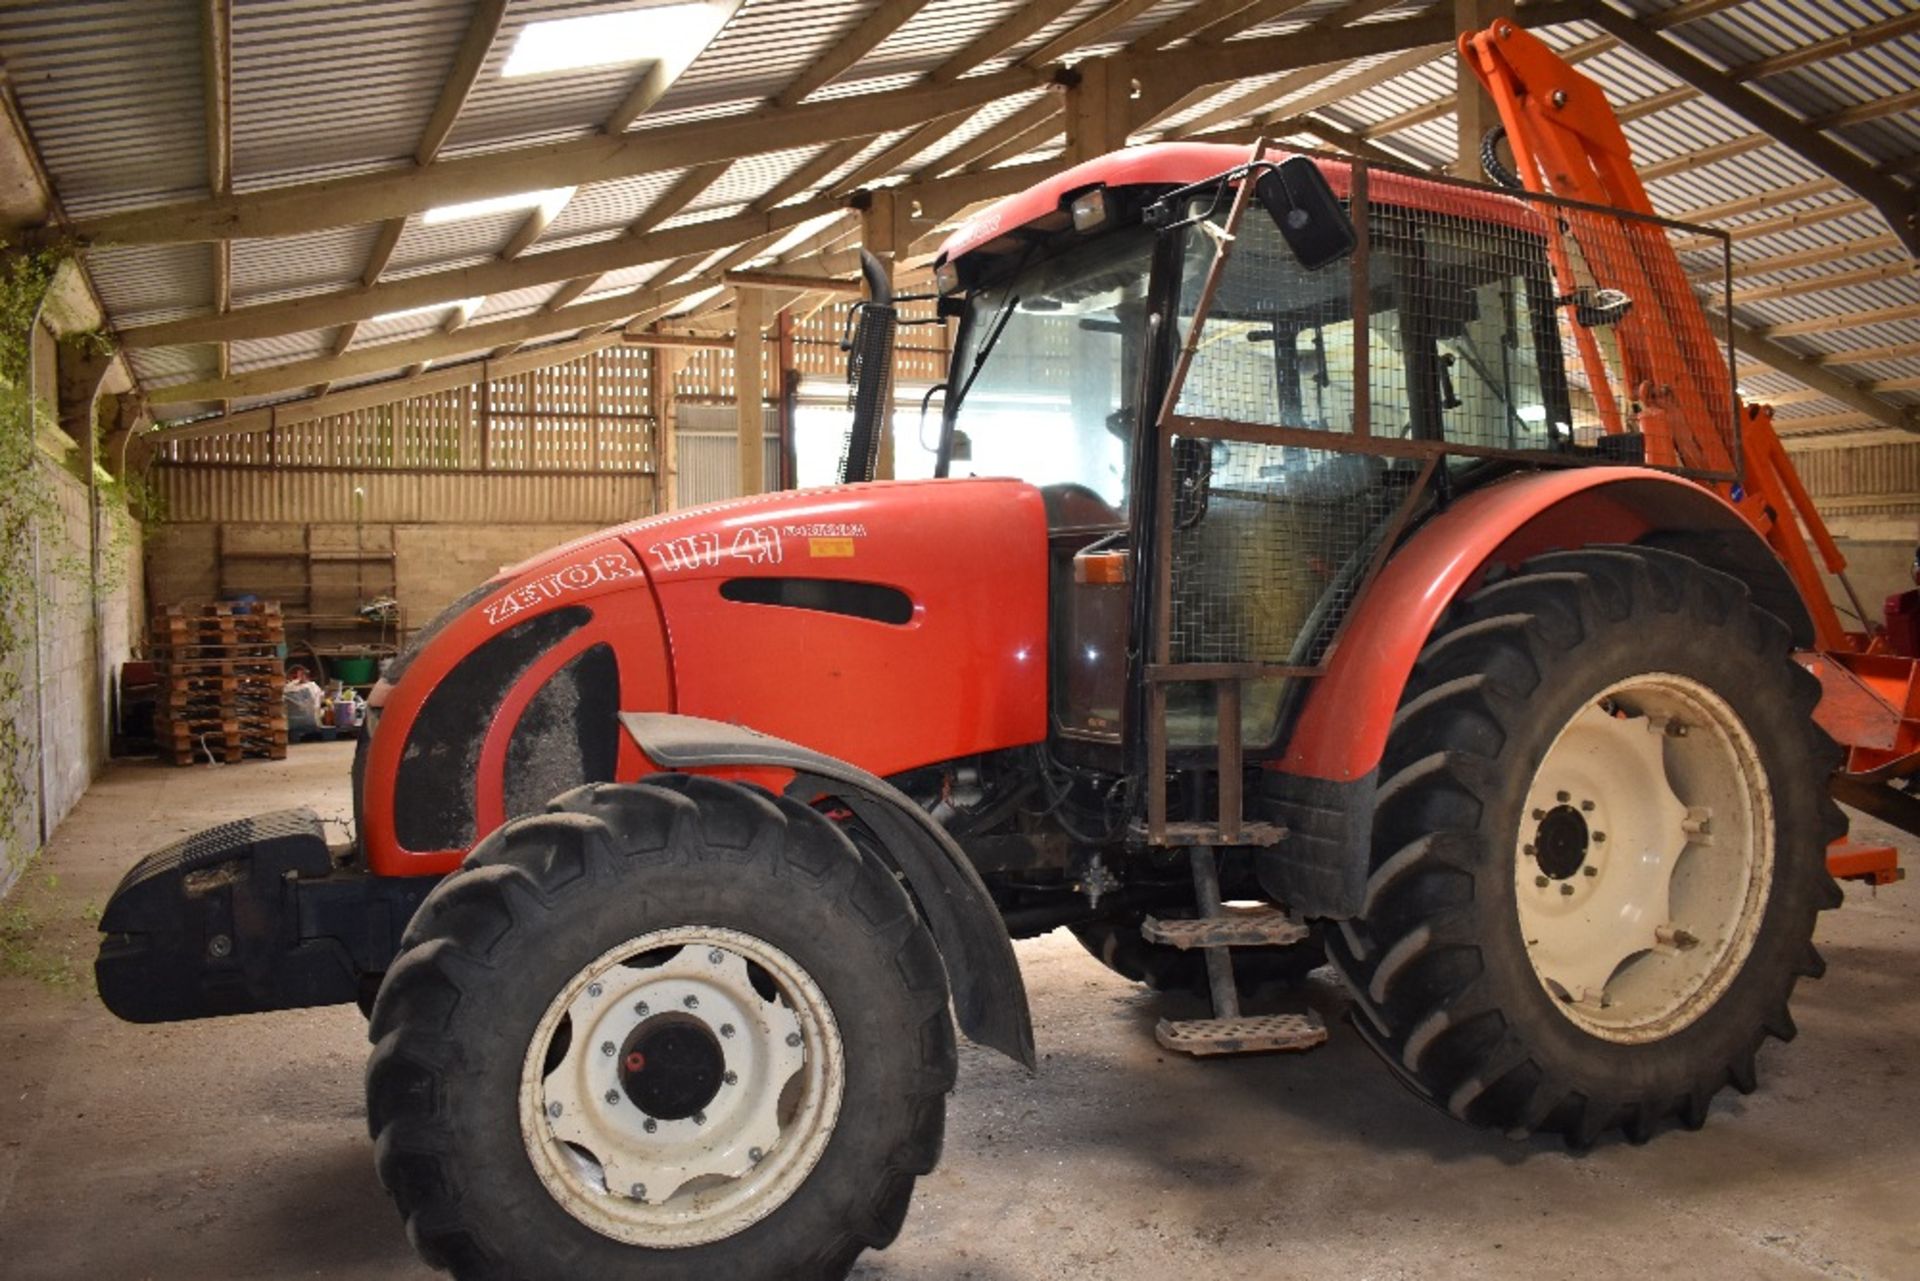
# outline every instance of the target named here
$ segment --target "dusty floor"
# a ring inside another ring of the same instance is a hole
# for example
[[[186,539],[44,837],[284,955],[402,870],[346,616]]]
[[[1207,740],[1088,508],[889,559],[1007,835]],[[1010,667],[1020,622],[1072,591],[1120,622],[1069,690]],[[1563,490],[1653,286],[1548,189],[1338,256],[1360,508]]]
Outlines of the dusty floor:
[[[1149,1035],[1157,1005],[1058,935],[1021,945],[1044,1060],[1037,1078],[986,1052],[965,1048],[942,1169],[923,1182],[902,1238],[855,1272],[866,1281],[1095,1277],[1113,1281],[1279,1276],[1366,1278],[1460,1276],[1917,1277],[1920,1267],[1920,879],[1877,895],[1856,887],[1819,930],[1830,973],[1795,1002],[1801,1038],[1765,1052],[1761,1093],[1721,1099],[1705,1132],[1665,1134],[1643,1148],[1614,1143],[1583,1157],[1466,1129],[1412,1099],[1344,1028],[1309,1056],[1200,1063],[1162,1055]],[[0,915],[0,1278],[396,1278],[425,1276],[373,1174],[362,1105],[363,1023],[351,1007],[149,1029],[117,1024],[91,997],[92,919],[127,864],[173,835],[233,816],[316,797],[323,814],[345,816],[348,748],[298,747],[289,761],[211,770],[122,765],[97,784]]]

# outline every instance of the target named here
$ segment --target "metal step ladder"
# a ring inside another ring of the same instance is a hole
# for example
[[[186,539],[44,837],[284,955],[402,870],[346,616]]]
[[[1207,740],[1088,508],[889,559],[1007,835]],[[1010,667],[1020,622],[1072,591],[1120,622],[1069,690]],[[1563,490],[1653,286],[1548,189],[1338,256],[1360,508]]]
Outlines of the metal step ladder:
[[[1159,920],[1150,916],[1142,923],[1142,934],[1149,942],[1204,951],[1215,1018],[1192,1020],[1160,1020],[1155,1037],[1164,1048],[1198,1056],[1312,1049],[1327,1040],[1327,1028],[1315,1012],[1243,1016],[1230,952],[1233,947],[1290,945],[1305,939],[1308,930],[1272,907],[1227,909],[1221,902],[1216,855],[1211,845],[1188,846],[1200,916],[1190,920]]]

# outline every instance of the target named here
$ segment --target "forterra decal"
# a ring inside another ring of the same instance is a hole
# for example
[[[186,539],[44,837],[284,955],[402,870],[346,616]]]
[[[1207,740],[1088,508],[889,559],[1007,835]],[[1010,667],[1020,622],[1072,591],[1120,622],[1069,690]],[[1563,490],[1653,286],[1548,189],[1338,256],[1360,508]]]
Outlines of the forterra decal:
[[[639,571],[624,553],[609,552],[589,560],[575,563],[544,575],[488,603],[485,608],[488,624],[496,625],[528,609],[570,593],[583,591],[605,581],[639,577]]]

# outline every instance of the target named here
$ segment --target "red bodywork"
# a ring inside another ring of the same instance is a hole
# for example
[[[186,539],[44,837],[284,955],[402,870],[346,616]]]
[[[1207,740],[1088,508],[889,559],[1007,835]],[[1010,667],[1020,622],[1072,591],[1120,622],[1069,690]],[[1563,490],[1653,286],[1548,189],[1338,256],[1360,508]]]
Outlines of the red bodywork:
[[[665,710],[739,723],[813,748],[883,776],[924,764],[1043,740],[1047,723],[1046,529],[1041,497],[1033,487],[1008,479],[886,483],[766,495],[647,518],[564,546],[505,572],[476,603],[430,638],[384,697],[363,774],[361,843],[372,872],[393,876],[443,873],[457,867],[466,849],[409,850],[395,836],[396,785],[404,752],[434,749],[410,740],[425,699],[459,663],[503,629],[553,610],[584,604],[593,617],[512,681],[489,725],[471,784],[479,836],[505,822],[504,779],[509,739],[532,698],[563,665],[598,643],[610,644],[618,658],[620,710]],[[901,625],[810,609],[726,600],[720,590],[728,580],[781,577],[849,581],[897,588],[911,601],[911,617]],[[629,780],[650,771],[644,757],[623,737],[615,776]]]
[[[1032,227],[1051,230],[1067,225],[1066,201],[1090,188],[1146,186],[1179,187],[1200,182],[1245,164],[1249,155],[1245,146],[1211,143],[1159,143],[1122,150],[1076,165],[998,201],[961,224],[943,244],[934,262],[947,264],[977,250],[995,251],[994,241],[1018,229]],[[1373,199],[1386,204],[1434,209],[1544,235],[1546,225],[1530,206],[1494,192],[1449,186],[1383,170],[1371,174]],[[1315,158],[1336,195],[1348,194],[1352,172],[1346,164]],[[1269,153],[1269,160],[1283,159],[1283,153]]]

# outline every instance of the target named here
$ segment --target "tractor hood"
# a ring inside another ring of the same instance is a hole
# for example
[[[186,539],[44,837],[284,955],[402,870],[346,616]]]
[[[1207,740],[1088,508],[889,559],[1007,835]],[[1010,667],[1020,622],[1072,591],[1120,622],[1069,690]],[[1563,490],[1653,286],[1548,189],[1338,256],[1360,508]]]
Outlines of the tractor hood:
[[[972,479],[881,483],[763,495],[651,517],[582,538],[507,570],[471,593],[422,631],[376,692],[381,715],[357,766],[361,840],[374,871],[399,875],[447,871],[488,831],[581,782],[640,777],[652,767],[618,728],[619,711],[671,711],[736,723],[794,741],[884,776],[936,761],[1043,740],[1047,716],[1046,530],[1039,491],[1018,481]]]

